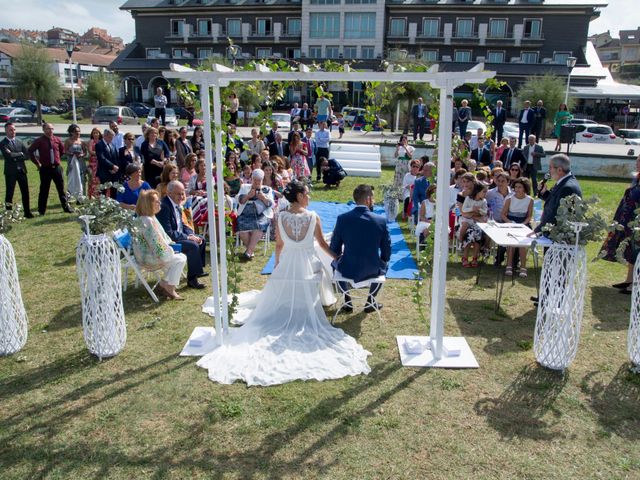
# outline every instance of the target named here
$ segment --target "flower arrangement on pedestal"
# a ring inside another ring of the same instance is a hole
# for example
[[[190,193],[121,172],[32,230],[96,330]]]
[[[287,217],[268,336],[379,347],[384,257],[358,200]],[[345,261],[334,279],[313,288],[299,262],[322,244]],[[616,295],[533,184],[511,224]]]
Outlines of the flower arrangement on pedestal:
[[[100,194],[99,196],[92,198],[83,197],[81,203],[77,206],[76,210],[80,216],[92,217],[89,223],[89,230],[91,235],[106,234],[119,229],[128,229],[132,236],[135,230],[133,221],[135,216],[132,211],[122,208],[116,200]],[[104,191],[113,187],[123,192],[123,187],[118,183],[107,182],[98,186],[99,190]]]

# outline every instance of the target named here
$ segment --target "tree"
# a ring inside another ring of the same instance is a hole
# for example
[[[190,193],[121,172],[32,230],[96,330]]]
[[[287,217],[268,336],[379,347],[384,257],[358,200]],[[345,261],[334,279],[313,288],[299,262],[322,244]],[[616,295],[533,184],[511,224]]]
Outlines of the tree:
[[[89,75],[84,82],[84,89],[83,96],[90,102],[95,105],[101,106],[107,104],[114,104],[118,91],[119,82],[117,76],[103,71],[99,71]]]
[[[525,83],[521,85],[517,92],[517,96],[520,108],[525,100],[530,100],[533,107],[538,100],[542,100],[548,112],[547,118],[553,119],[557,111],[560,104],[564,102],[566,90],[566,81],[554,75],[546,74],[543,76],[535,76],[528,79]],[[573,102],[570,96],[568,108],[571,110]]]
[[[61,97],[61,87],[54,69],[52,60],[49,56],[45,48],[32,44],[22,44],[22,49],[19,55],[14,58],[10,80],[12,84],[16,97],[23,99],[32,99],[36,101],[38,122],[42,123],[42,111],[41,107],[43,103],[53,103]]]

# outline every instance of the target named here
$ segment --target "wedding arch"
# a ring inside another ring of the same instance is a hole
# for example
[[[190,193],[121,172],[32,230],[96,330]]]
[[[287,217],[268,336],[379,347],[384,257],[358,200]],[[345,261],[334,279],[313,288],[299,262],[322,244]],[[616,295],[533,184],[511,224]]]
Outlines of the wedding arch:
[[[454,337],[444,337],[444,328],[448,242],[449,169],[451,146],[452,105],[454,88],[467,83],[482,84],[495,76],[495,72],[484,70],[484,63],[479,63],[467,71],[457,72],[440,72],[437,63],[424,72],[396,72],[392,64],[383,72],[360,71],[352,70],[349,65],[344,65],[342,71],[313,71],[306,65],[300,64],[297,71],[273,71],[265,65],[257,64],[255,71],[239,71],[215,63],[210,71],[195,70],[178,64],[170,64],[170,71],[163,72],[164,78],[193,83],[199,87],[204,125],[211,125],[211,90],[213,94],[213,106],[216,159],[223,158],[221,101],[220,88],[228,86],[232,82],[278,81],[287,82],[392,82],[428,83],[439,92],[438,167],[447,166],[447,168],[437,168],[436,217],[433,278],[431,292],[431,305],[430,328],[426,349],[428,354],[424,366],[478,366],[465,340]],[[214,221],[214,201],[209,201],[208,206],[209,230],[214,311],[215,341],[222,345],[229,329],[225,219],[223,214],[218,216],[218,226]],[[210,128],[205,128],[207,194],[209,199],[213,199],[212,149],[213,141]],[[217,191],[224,191],[223,168],[217,168]],[[460,352],[466,348],[475,365],[464,365],[459,361],[465,355]],[[224,212],[224,195],[217,195],[218,212]],[[216,237],[216,231],[223,233]]]

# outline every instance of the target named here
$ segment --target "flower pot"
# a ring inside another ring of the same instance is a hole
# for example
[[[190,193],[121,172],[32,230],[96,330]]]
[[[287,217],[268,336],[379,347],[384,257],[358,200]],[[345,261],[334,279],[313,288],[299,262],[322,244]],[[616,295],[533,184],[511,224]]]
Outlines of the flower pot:
[[[388,223],[396,221],[399,209],[398,200],[393,197],[384,197],[384,206],[386,219]]]
[[[90,352],[100,358],[111,357],[117,354],[124,348],[126,341],[126,328],[122,300],[122,288],[120,255],[117,247],[109,235],[88,235],[84,234],[78,243],[76,255],[76,265],[79,278],[82,304],[82,322],[85,341]]]
[[[26,343],[28,331],[28,324],[26,312],[23,304],[14,251],[12,245],[4,236],[0,234],[0,355],[9,355],[18,352]]]
[[[630,360],[636,367],[640,367],[640,284],[640,255],[638,255],[635,262],[633,276],[632,299],[630,314],[630,322],[628,332],[627,347]]]
[[[579,341],[584,303],[584,295],[586,284],[586,253],[584,247],[579,247],[554,243],[545,254],[540,289],[540,293],[534,337],[534,351],[536,359],[542,366],[555,370],[565,370],[575,358]]]

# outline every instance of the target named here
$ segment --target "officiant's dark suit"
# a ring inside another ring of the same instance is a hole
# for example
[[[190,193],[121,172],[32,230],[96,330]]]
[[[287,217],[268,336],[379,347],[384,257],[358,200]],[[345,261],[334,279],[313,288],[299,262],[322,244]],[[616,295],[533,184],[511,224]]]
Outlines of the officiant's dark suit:
[[[107,135],[105,131],[103,140],[97,143],[95,149],[97,160],[97,172],[96,174],[101,184],[108,182],[116,182],[120,181],[121,173],[119,170],[119,154],[112,142],[113,135]],[[117,190],[113,186],[110,190],[110,198],[116,198],[117,194]],[[114,167],[118,168],[118,172],[113,172]]]
[[[344,277],[351,279],[357,283],[386,273],[391,254],[391,242],[385,218],[371,212],[370,208],[373,204],[372,187],[361,185],[354,190],[354,198],[358,205],[351,211],[338,216],[329,248],[340,257],[335,261],[334,266]],[[378,286],[374,283],[369,291],[373,296],[377,292]]]
[[[0,143],[0,149],[4,158],[4,173],[6,185],[5,200],[5,207],[8,208],[12,207],[14,193],[16,182],[20,189],[25,217],[31,218],[27,172],[25,160],[29,158],[27,149],[20,139],[15,138],[15,127],[11,124],[6,124],[5,129],[7,136]]]

